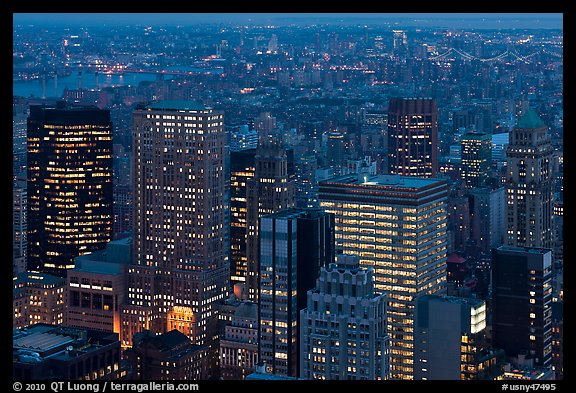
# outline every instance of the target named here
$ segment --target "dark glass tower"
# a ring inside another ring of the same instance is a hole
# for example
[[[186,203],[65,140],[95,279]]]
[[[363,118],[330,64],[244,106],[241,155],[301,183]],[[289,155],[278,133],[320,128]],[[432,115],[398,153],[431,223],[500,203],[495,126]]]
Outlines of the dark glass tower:
[[[264,361],[269,372],[276,374],[297,377],[299,372],[299,326],[300,310],[306,308],[307,291],[314,288],[316,281],[320,274],[320,268],[325,267],[334,261],[334,215],[319,209],[301,209],[291,208],[260,217],[259,233],[260,237],[259,306],[259,361]]]
[[[404,176],[435,177],[438,171],[438,112],[435,98],[391,98],[389,102],[388,115],[388,128],[389,172],[393,174],[399,174]]]
[[[493,265],[492,269],[493,291],[493,346],[504,349],[507,357],[516,357],[521,354],[533,359],[536,366],[550,366],[552,361],[552,307],[552,251],[547,249],[501,246],[493,250]]]
[[[74,267],[74,258],[103,248],[112,238],[113,197],[112,188],[113,165],[112,158],[112,126],[109,110],[103,110],[93,106],[66,106],[66,102],[60,102],[55,106],[31,105],[28,123],[28,269],[64,276],[67,270]]]

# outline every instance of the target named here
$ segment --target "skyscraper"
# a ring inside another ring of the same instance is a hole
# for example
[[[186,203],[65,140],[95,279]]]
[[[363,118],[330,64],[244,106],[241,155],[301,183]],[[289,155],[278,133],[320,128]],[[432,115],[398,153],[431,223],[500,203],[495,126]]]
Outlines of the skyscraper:
[[[12,216],[13,250],[13,276],[26,271],[27,259],[27,198],[26,183],[25,179],[21,179],[13,184],[13,212]]]
[[[552,366],[552,251],[548,249],[504,246],[493,249],[492,261],[493,335],[493,346],[504,349],[507,357],[516,358],[523,355],[534,360],[534,366]]]
[[[491,248],[497,247],[503,244],[505,230],[506,208],[506,204],[505,191],[504,187],[493,188],[491,187],[476,187],[469,190],[471,210],[471,238],[476,241],[476,246],[483,252],[490,252]]]
[[[223,114],[213,108],[189,101],[160,101],[134,111],[133,158],[133,200],[134,212],[133,245],[134,264],[128,268],[128,303],[123,311],[122,334],[123,345],[129,345],[134,333],[147,329],[155,333],[162,333],[177,329],[192,339],[194,344],[211,346],[211,352],[215,357],[217,349],[214,340],[218,333],[216,303],[226,297],[229,289],[229,251],[225,239],[228,235],[225,223],[225,171],[226,137],[223,125]]]
[[[248,275],[247,248],[247,239],[248,229],[247,225],[248,195],[248,184],[255,175],[255,161],[256,149],[248,149],[250,150],[231,151],[230,156],[230,266],[232,285],[236,283],[245,283]]]
[[[414,364],[414,379],[421,380],[455,380],[492,379],[500,374],[504,358],[503,351],[496,351],[488,347],[486,336],[486,305],[484,301],[479,299],[447,296],[426,295],[419,298],[416,303],[414,350],[415,355]]]
[[[435,98],[391,98],[388,107],[388,140],[389,162],[389,173],[398,174],[405,176],[435,177],[438,171],[438,111]]]
[[[258,302],[259,248],[258,244],[259,234],[259,217],[263,215],[268,214],[284,209],[293,207],[295,202],[295,184],[289,173],[287,152],[278,142],[266,138],[262,138],[255,157],[255,176],[247,180],[248,191],[247,196],[247,248],[246,253],[248,265],[248,275],[247,279],[248,299],[254,302]]]
[[[31,105],[28,123],[28,269],[41,271],[63,276],[67,270],[74,267],[74,258],[105,247],[106,243],[112,239],[113,194],[112,189],[112,127],[109,110],[102,110],[92,106],[66,106],[65,101],[53,106]]]
[[[492,142],[490,134],[475,132],[470,132],[465,134],[461,138],[461,177],[466,188],[470,188],[483,186],[488,178],[490,168],[492,161],[491,152]]]
[[[528,109],[511,133],[507,153],[506,195],[507,199],[507,232],[505,238],[505,244],[512,246],[525,247],[540,247],[549,248],[553,247],[552,236],[553,194],[553,179],[552,158],[553,148],[548,135],[546,126],[533,109]]]
[[[336,258],[336,263],[321,268],[316,287],[307,291],[307,308],[300,310],[300,377],[305,379],[348,380],[382,380],[389,379],[389,339],[386,326],[386,295],[374,293],[373,268],[360,268],[358,256],[340,254]]]
[[[361,266],[374,267],[375,293],[386,293],[389,298],[387,310],[391,349],[391,378],[413,379],[413,315],[415,297],[424,294],[442,294],[446,292],[447,212],[447,181],[395,175],[368,175],[364,174],[335,177],[319,183],[319,204],[328,212],[335,214],[335,248],[337,253],[359,255]]]
[[[275,374],[297,377],[299,372],[299,311],[306,306],[306,292],[313,288],[322,266],[326,266],[334,261],[334,216],[319,209],[300,209],[292,208],[261,216],[259,230],[260,236],[259,337],[259,361],[265,362],[268,371]]]

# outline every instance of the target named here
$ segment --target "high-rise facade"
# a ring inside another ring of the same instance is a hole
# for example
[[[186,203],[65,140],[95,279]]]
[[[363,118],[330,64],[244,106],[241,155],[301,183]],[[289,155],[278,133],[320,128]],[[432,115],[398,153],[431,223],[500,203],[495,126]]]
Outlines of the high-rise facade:
[[[317,192],[316,171],[318,167],[317,157],[313,156],[303,156],[295,161],[296,183],[295,206],[299,208],[314,207],[318,207]]]
[[[337,253],[359,255],[361,266],[374,267],[375,293],[386,293],[389,298],[387,310],[391,350],[391,378],[413,379],[413,318],[415,297],[424,294],[444,294],[446,289],[447,227],[447,199],[448,187],[447,180],[420,178],[410,176],[361,174],[335,177],[319,183],[319,194],[320,206],[328,212],[335,214],[335,249]]]
[[[23,328],[38,323],[42,323],[58,325],[64,323],[65,301],[65,279],[60,277],[44,273],[28,272],[22,272],[13,277],[13,328]]]
[[[388,152],[389,172],[393,174],[399,174],[404,176],[435,177],[438,171],[438,112],[436,100],[431,98],[391,98],[388,107]]]
[[[12,216],[13,250],[13,276],[15,276],[19,273],[26,271],[27,259],[27,188],[25,178],[14,183],[13,188],[13,212]]]
[[[266,214],[293,207],[295,202],[295,184],[288,167],[288,159],[287,152],[278,142],[266,138],[262,138],[255,157],[255,176],[247,180],[247,248],[246,253],[248,265],[247,287],[249,300],[258,302],[259,260],[259,217]]]
[[[476,187],[469,190],[471,210],[471,238],[475,240],[477,247],[483,252],[490,252],[491,248],[497,247],[503,244],[505,231],[506,209],[506,200],[504,187],[493,188],[491,187]]]
[[[248,184],[255,175],[255,161],[256,149],[247,149],[249,150],[231,151],[230,156],[230,262],[230,268],[232,285],[236,283],[245,283],[248,275],[247,248],[248,226],[247,228],[248,192]]]
[[[503,353],[489,348],[487,344],[486,331],[486,303],[481,299],[446,296],[427,295],[419,298],[416,303],[414,350],[415,354],[414,365],[414,380],[455,380],[492,379],[500,374],[503,358]]]
[[[533,359],[535,366],[551,366],[552,358],[552,253],[550,249],[503,246],[493,249],[492,262],[492,280],[493,318],[492,322],[493,346],[504,349],[507,357],[516,358],[520,356],[525,356]]]
[[[217,318],[216,304],[227,296],[229,289],[229,251],[225,239],[228,235],[225,219],[225,171],[226,137],[223,125],[223,114],[215,109],[190,101],[161,101],[136,109],[133,114],[133,202],[134,214],[133,237],[133,265],[128,268],[128,304],[124,307],[121,334],[123,345],[130,345],[133,334],[148,329],[157,334],[177,329],[192,339],[194,344],[211,346],[211,353],[216,354]]]
[[[506,197],[507,201],[507,231],[504,243],[511,246],[526,247],[540,247],[549,248],[553,247],[552,228],[553,204],[553,148],[547,132],[547,127],[533,109],[528,109],[511,132],[507,153]]]
[[[105,247],[106,243],[112,239],[113,194],[112,189],[113,164],[112,159],[112,125],[109,111],[90,106],[67,106],[63,101],[54,106],[31,105],[28,123],[28,269],[52,273],[58,275],[65,275],[66,270],[74,267],[74,258]]]
[[[313,288],[322,266],[326,266],[334,261],[334,216],[319,209],[300,209],[292,208],[261,216],[259,230],[260,236],[259,337],[259,361],[265,362],[268,371],[274,374],[297,377],[299,372],[299,326],[300,310],[306,307],[306,292]]]
[[[374,293],[373,268],[361,268],[357,256],[340,254],[336,258],[336,263],[321,268],[316,287],[307,291],[307,308],[300,310],[300,377],[304,379],[339,380],[389,380],[389,339],[386,326],[386,295]]]
[[[461,160],[460,171],[464,186],[468,188],[483,186],[488,178],[489,172],[492,162],[491,149],[492,145],[491,134],[476,132],[471,132],[461,136]]]

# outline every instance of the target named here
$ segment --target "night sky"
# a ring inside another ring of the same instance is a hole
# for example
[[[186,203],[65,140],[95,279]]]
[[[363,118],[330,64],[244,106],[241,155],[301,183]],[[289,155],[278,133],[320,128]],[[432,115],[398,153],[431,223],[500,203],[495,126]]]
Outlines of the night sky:
[[[15,25],[20,24],[87,26],[107,24],[114,25],[122,24],[155,25],[184,25],[204,23],[233,23],[253,25],[261,25],[272,24],[276,25],[295,24],[310,24],[314,23],[323,24],[331,23],[346,24],[388,24],[402,26],[408,26],[462,28],[483,28],[490,29],[527,28],[562,29],[563,13],[438,13],[434,14],[426,13],[303,13],[145,13],[14,13],[13,20]]]

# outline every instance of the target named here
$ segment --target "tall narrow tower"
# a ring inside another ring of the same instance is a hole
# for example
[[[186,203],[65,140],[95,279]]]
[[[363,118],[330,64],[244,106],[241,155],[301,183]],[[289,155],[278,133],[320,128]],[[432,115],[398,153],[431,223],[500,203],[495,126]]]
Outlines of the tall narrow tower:
[[[229,285],[229,266],[224,202],[226,185],[224,163],[226,151],[222,113],[204,105],[188,101],[161,101],[134,111],[133,116],[134,123],[133,146],[133,203],[134,209],[133,246],[134,264],[129,268],[128,285],[128,304],[123,312],[122,339],[124,345],[130,345],[133,334],[147,328],[156,333],[161,333],[176,329],[190,337],[195,344],[212,346],[212,352],[216,353],[217,319],[216,303],[227,296]]]
[[[389,173],[398,174],[405,176],[435,177],[438,171],[438,112],[435,98],[390,98],[388,113],[388,138],[389,160]]]
[[[553,177],[552,160],[553,148],[547,132],[547,127],[533,109],[528,109],[511,133],[510,141],[507,151],[507,175],[506,180],[507,214],[507,232],[505,238],[505,243],[511,246],[552,248],[553,184]]]
[[[259,256],[259,248],[258,244],[259,232],[259,217],[266,214],[270,214],[283,209],[294,207],[295,201],[295,185],[288,172],[288,160],[285,149],[278,143],[267,138],[262,138],[255,157],[255,176],[247,180],[247,246],[246,253],[248,265],[247,287],[249,300],[258,302]]]

